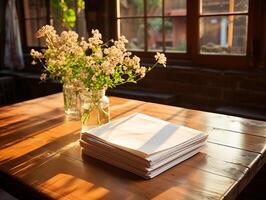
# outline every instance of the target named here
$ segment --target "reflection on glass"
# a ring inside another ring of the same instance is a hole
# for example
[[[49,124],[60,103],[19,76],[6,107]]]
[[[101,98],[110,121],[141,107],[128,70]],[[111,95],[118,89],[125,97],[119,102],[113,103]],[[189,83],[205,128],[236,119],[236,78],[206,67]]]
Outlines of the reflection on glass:
[[[120,17],[125,17],[140,16],[144,16],[144,0],[119,0],[119,4],[120,12],[117,14],[120,14]]]
[[[120,19],[120,35],[125,35],[129,42],[126,47],[130,50],[144,50],[144,19],[140,18],[142,19]]]
[[[147,19],[148,27],[148,50],[162,50],[163,46],[162,29],[162,18],[149,18]]]
[[[164,23],[165,29],[165,47],[167,52],[186,52],[186,18],[184,17],[174,17],[170,18],[165,18],[165,25]]]
[[[200,18],[200,53],[207,54],[221,54],[242,55],[246,55],[247,35],[247,16],[243,15],[237,16],[226,16],[204,17]]]
[[[185,16],[186,14],[187,7],[186,3],[187,5],[187,0],[165,0],[165,4],[164,8],[165,16]]]
[[[229,12],[231,13],[236,12],[247,12],[248,10],[248,0],[201,0],[201,13],[204,14],[220,13]]]
[[[147,0],[147,16],[162,16],[162,4],[163,6],[162,2],[163,4],[162,0]]]

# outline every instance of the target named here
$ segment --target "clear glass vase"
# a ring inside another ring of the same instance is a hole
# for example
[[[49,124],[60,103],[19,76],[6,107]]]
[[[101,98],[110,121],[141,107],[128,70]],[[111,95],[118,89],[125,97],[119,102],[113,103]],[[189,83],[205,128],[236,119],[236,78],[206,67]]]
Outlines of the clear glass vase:
[[[81,115],[82,131],[86,131],[91,128],[104,124],[110,121],[109,100],[107,96],[105,96],[105,90],[89,91],[85,90],[83,91],[82,91],[80,95],[81,111]]]
[[[72,119],[79,120],[80,118],[80,112],[79,95],[79,91],[77,87],[76,87],[72,84],[68,82],[67,82],[63,84],[63,88],[64,106],[64,110],[65,114],[68,119]]]

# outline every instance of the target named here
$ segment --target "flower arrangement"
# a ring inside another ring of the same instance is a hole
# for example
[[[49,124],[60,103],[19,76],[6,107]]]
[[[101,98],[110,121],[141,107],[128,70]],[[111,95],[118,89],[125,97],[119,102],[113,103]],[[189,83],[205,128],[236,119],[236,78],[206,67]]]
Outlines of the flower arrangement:
[[[147,72],[154,68],[158,64],[162,64],[165,68],[166,64],[166,59],[165,55],[157,52],[155,56],[156,63],[150,67],[145,67],[140,65],[140,58],[127,51],[126,44],[128,41],[124,36],[120,36],[117,41],[111,40],[106,43],[103,43],[101,35],[98,30],[92,30],[92,36],[86,40],[82,37],[80,41],[77,33],[73,31],[63,31],[59,36],[56,32],[53,26],[46,25],[39,30],[36,35],[37,38],[45,38],[47,48],[41,52],[31,49],[31,56],[34,58],[33,63],[34,65],[38,60],[44,66],[44,71],[41,75],[41,80],[44,80],[48,78],[57,79],[64,83],[66,82],[70,82],[79,87],[83,87],[90,91],[95,89],[95,91],[114,87],[128,82],[135,83],[144,77]]]
[[[32,64],[36,64],[38,60],[44,66],[44,71],[41,75],[40,79],[45,80],[49,78],[60,80],[63,84],[64,103],[66,116],[70,116],[70,114],[76,118],[81,112],[82,131],[93,125],[98,125],[108,122],[110,118],[109,109],[109,101],[105,94],[105,90],[126,83],[136,83],[158,64],[162,64],[166,68],[166,59],[165,55],[157,52],[155,56],[156,62],[150,67],[145,67],[140,65],[140,58],[127,51],[126,47],[127,39],[123,36],[119,37],[118,40],[111,40],[103,44],[102,37],[98,30],[92,30],[92,36],[86,40],[83,38],[79,39],[78,34],[73,31],[63,31],[59,36],[56,32],[53,26],[45,25],[36,34],[37,38],[45,38],[47,48],[41,51],[31,50],[31,55],[34,59]],[[78,95],[80,100],[80,108],[77,108],[77,103]]]

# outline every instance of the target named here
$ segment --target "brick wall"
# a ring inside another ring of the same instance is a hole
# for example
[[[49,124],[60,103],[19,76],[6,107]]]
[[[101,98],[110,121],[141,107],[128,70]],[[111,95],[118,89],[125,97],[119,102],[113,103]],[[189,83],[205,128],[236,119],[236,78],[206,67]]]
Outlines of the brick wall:
[[[266,70],[255,70],[253,69],[240,71],[216,70],[200,68],[182,67],[170,67],[165,69],[161,68],[155,69],[151,72],[141,81],[137,84],[130,84],[120,87],[121,88],[137,90],[142,90],[154,92],[159,92],[175,94],[176,96],[176,105],[191,105],[196,107],[203,106],[222,106],[226,105],[235,106],[245,106],[253,108],[266,108]]]

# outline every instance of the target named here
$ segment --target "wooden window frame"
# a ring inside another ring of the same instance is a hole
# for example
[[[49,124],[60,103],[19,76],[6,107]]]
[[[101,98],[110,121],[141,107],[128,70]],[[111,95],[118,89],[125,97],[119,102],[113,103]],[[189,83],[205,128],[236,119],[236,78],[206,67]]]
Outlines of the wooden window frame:
[[[198,38],[199,32],[199,7],[200,0],[187,0],[187,11],[187,29],[186,33],[187,41],[187,53],[166,53],[168,60],[168,67],[180,65],[199,67],[205,67],[227,69],[234,69],[257,68],[265,67],[266,63],[266,35],[265,37],[266,29],[266,14],[264,11],[266,8],[266,1],[262,0],[249,0],[248,29],[248,36],[246,56],[218,55],[205,55],[199,54],[199,42]],[[106,10],[110,13],[106,17],[109,25],[108,30],[108,35],[104,35],[104,38],[113,38],[117,37],[117,16],[116,7],[117,1],[115,0],[113,4],[107,0],[108,4]],[[27,45],[26,36],[26,31],[24,9],[23,1],[17,1],[19,8],[18,12],[20,20],[23,49],[25,53],[29,52],[31,48],[40,49],[42,47],[29,46]],[[135,52],[133,53],[141,57],[144,63],[154,62],[154,52]],[[87,28],[99,28],[94,25],[102,26],[104,24],[97,24],[95,20],[93,27],[90,26],[91,17],[86,10],[88,10],[88,1],[85,0],[85,11],[87,24]],[[49,1],[46,1],[47,5],[47,24],[50,20],[50,8]],[[106,29],[106,26],[101,29]],[[99,16],[104,15],[100,13]]]
[[[168,66],[182,65],[186,65],[200,67],[208,67],[222,69],[242,69],[258,67],[256,63],[256,59],[258,56],[258,51],[260,51],[262,47],[255,47],[258,50],[254,50],[254,42],[258,40],[263,40],[265,36],[263,38],[263,31],[258,31],[259,26],[256,26],[256,19],[258,20],[263,13],[263,5],[265,8],[265,3],[261,0],[249,0],[248,19],[247,36],[247,40],[246,55],[220,55],[200,54],[199,37],[199,30],[200,26],[199,21],[201,15],[200,12],[200,0],[187,0],[187,28],[186,32],[187,42],[187,49],[186,53],[179,53],[165,52],[168,59]],[[133,51],[133,53],[141,57],[144,62],[152,62],[154,54],[154,52],[145,52]],[[116,27],[117,27],[118,16],[116,11]],[[259,12],[258,11],[259,5],[261,8]],[[117,1],[115,1],[117,7]]]

